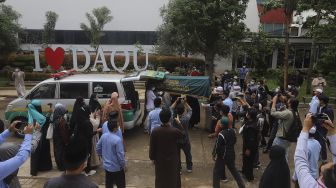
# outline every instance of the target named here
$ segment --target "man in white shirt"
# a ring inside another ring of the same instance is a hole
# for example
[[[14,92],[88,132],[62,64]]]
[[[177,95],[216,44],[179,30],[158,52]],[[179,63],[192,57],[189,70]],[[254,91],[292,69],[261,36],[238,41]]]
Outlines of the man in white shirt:
[[[323,91],[322,89],[318,89],[314,90],[314,96],[312,98],[311,102],[309,104],[310,108],[309,109],[309,113],[316,114],[318,110],[319,104],[318,96],[322,95]]]

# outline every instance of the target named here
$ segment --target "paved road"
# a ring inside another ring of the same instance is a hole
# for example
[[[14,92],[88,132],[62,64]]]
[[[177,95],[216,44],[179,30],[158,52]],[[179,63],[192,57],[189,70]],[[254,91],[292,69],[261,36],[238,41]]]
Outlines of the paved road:
[[[125,136],[127,165],[126,180],[128,187],[137,187],[142,188],[149,187],[154,187],[154,170],[152,162],[148,158],[148,148],[149,139],[148,135],[144,134],[142,128],[135,128],[135,129],[128,131]],[[190,135],[192,147],[192,153],[194,165],[193,173],[188,174],[184,168],[182,177],[182,187],[191,188],[191,187],[202,188],[212,187],[212,179],[213,161],[211,158],[211,153],[215,140],[207,138],[207,132],[199,129],[190,130]],[[54,169],[48,172],[39,173],[37,177],[31,177],[29,173],[30,167],[30,162],[28,159],[25,164],[20,168],[19,175],[23,187],[32,187],[36,188],[43,187],[44,182],[49,178],[58,176],[62,173],[55,169],[55,162],[54,165]],[[252,183],[247,183],[246,185],[251,188],[258,187],[258,181],[260,178],[264,169],[269,162],[268,155],[260,153],[260,160],[262,167],[254,170],[256,180]],[[238,169],[241,169],[242,162],[241,153],[241,149],[242,145],[241,136],[238,135],[238,142],[236,145],[236,165]],[[89,178],[91,179],[102,187],[104,187],[104,173],[101,167],[97,167],[97,172],[99,173]],[[0,117],[3,119],[5,107],[12,98],[0,98]],[[223,187],[237,187],[230,173],[227,171],[229,182],[221,185]],[[295,144],[291,145],[289,158],[292,159],[288,162],[292,171],[293,168],[293,153],[295,148]],[[8,140],[16,142],[21,142],[21,140],[13,137]],[[302,109],[301,112],[304,113],[306,109]],[[182,158],[184,161],[184,157],[182,153]]]

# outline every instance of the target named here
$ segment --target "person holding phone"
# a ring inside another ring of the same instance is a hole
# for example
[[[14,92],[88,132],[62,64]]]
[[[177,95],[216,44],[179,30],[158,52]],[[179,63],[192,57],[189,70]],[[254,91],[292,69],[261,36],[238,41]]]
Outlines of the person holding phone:
[[[9,159],[0,162],[0,170],[1,168],[0,175],[0,187],[8,187],[9,182],[7,181],[7,177],[11,175],[14,172],[28,159],[29,155],[31,152],[32,145],[31,145],[33,129],[34,129],[33,125],[30,125],[25,127],[23,132],[25,133],[24,141],[23,142],[19,150],[15,156]],[[17,131],[16,126],[20,121],[14,121],[9,127],[9,128],[2,133],[0,135],[0,144],[4,143],[5,141],[11,134],[12,133]]]
[[[191,148],[189,136],[188,132],[189,122],[193,112],[184,96],[180,97],[175,101],[171,107],[171,111],[173,112],[175,120],[173,123],[174,128],[175,127],[180,127],[182,126],[185,134],[183,139],[179,141],[179,151],[183,150],[184,153],[186,158],[187,168],[187,172],[190,173],[192,172],[192,168],[193,164],[192,161]],[[181,164],[180,162],[179,165],[180,170],[182,169]],[[180,126],[176,125],[174,126],[174,123],[182,125]]]
[[[50,149],[50,145],[49,141],[46,137],[49,125],[50,119],[51,118],[47,116],[47,117],[42,114],[41,101],[37,100],[32,100],[32,101],[28,106],[28,124],[34,124],[34,125],[38,123],[41,127],[40,130],[35,130],[33,135],[32,148],[31,161],[30,166],[31,164],[30,174],[33,176],[37,176],[38,171],[47,171],[52,169],[52,165]]]
[[[308,141],[309,131],[313,126],[312,118],[312,114],[308,114],[305,119],[303,124],[303,128],[298,139],[296,148],[294,156],[295,168],[295,172],[296,172],[300,187],[313,187],[311,188],[326,187],[330,188],[332,187],[336,187],[336,163],[335,165],[336,159],[336,131],[335,127],[331,121],[332,120],[324,120],[323,125],[327,130],[327,138],[330,143],[330,151],[332,155],[333,162],[329,162],[322,165],[320,171],[320,175],[317,180],[315,178],[313,174],[312,175],[309,168],[308,153],[307,143]]]

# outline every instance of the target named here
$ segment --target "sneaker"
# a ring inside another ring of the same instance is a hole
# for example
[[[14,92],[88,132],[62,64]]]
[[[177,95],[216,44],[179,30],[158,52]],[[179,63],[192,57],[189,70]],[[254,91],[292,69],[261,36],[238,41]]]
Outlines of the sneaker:
[[[91,176],[97,173],[96,172],[95,170],[90,170],[87,174],[86,172],[86,176]]]
[[[230,181],[226,178],[224,179],[219,180],[224,183],[228,183],[226,182]]]
[[[192,173],[192,169],[187,169],[187,171],[188,173]]]
[[[261,166],[260,162],[259,162],[253,166],[255,167],[253,168],[260,168]]]

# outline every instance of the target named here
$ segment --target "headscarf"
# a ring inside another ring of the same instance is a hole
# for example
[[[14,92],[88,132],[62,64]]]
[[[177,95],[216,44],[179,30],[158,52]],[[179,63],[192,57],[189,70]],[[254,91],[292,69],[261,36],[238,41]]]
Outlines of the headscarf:
[[[90,98],[89,105],[91,113],[96,111],[97,109],[101,109],[101,106],[96,97],[97,97],[97,94],[95,93],[93,93]]]
[[[46,122],[46,117],[42,114],[41,109],[41,101],[39,100],[31,100],[33,101],[29,104],[28,105],[28,124],[33,124],[34,119],[42,128]]]
[[[118,96],[119,96],[117,92],[113,92],[111,95],[111,96],[110,100],[108,100],[104,107],[103,113],[103,117],[104,121],[107,121],[108,119],[108,115],[109,117],[110,112],[114,111],[118,111],[119,113],[120,109],[120,105],[118,101]]]
[[[286,153],[285,149],[283,147],[279,146],[272,146],[272,147],[269,154],[270,160],[271,160],[264,172],[260,181],[259,188],[290,188],[290,171],[285,157]]]
[[[59,118],[64,116],[65,113],[66,115],[67,110],[65,106],[63,104],[59,103],[58,102],[55,106],[55,108],[53,114],[53,120],[54,122],[58,120]]]
[[[123,123],[124,123],[123,119],[123,115],[121,109],[121,107],[118,101],[118,98],[119,96],[117,92],[113,92],[111,96],[111,98],[106,104],[104,107],[103,114],[103,122],[108,121],[109,117],[109,114],[113,111],[119,112],[118,113],[118,124],[121,128],[123,132],[124,130],[124,128]]]

